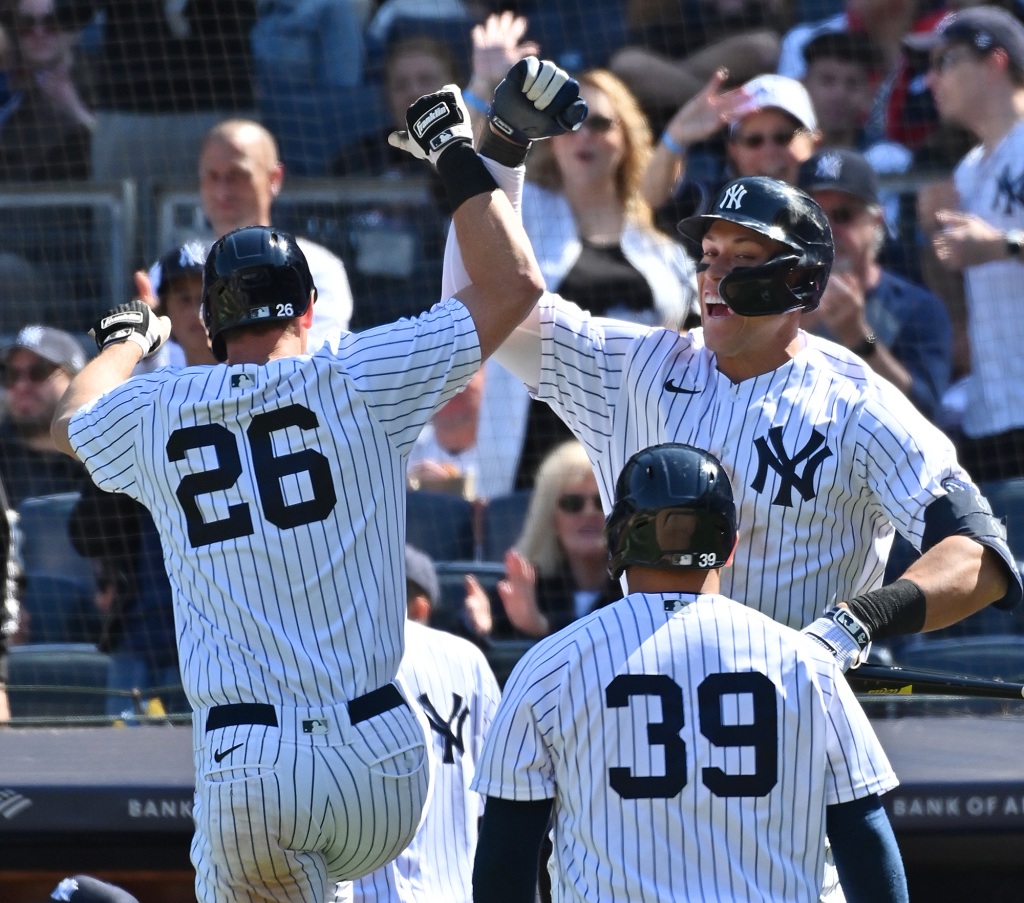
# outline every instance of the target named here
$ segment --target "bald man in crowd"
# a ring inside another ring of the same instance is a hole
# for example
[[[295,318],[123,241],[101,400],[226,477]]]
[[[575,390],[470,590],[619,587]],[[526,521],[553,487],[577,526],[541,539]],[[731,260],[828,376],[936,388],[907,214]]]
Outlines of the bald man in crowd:
[[[213,126],[204,138],[198,164],[201,199],[204,211],[216,238],[236,229],[252,225],[273,226],[271,208],[283,185],[286,168],[279,158],[277,142],[271,133],[259,123],[244,119],[227,119]],[[306,257],[317,291],[313,323],[309,336],[308,351],[313,352],[326,342],[336,351],[340,333],[348,330],[353,304],[348,278],[342,261],[327,248],[299,236],[298,243]]]

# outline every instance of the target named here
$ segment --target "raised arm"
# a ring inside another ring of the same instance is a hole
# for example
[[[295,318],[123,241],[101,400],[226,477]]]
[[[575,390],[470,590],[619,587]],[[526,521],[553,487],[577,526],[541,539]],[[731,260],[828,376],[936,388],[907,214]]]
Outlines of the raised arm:
[[[58,405],[51,426],[51,434],[59,450],[73,457],[77,457],[69,439],[69,425],[71,416],[79,409],[127,380],[140,360],[155,353],[168,338],[171,326],[169,318],[157,315],[145,300],[136,299],[129,303],[120,305],[102,316],[90,331],[100,351],[72,381]],[[136,274],[136,286],[142,299],[151,299],[151,290],[148,276],[141,272]]]
[[[579,127],[586,115],[586,105],[578,96],[578,84],[552,63],[531,57],[516,63],[495,91],[489,114],[489,127],[481,138],[480,154],[487,168],[510,201],[517,214],[520,209],[524,175],[523,164],[531,143]],[[496,359],[531,387],[537,387],[540,373],[540,336],[539,319],[535,306],[495,354]],[[445,255],[442,290],[444,296],[460,295],[474,280],[469,268],[463,236],[457,227],[449,232]]]
[[[452,208],[454,228],[462,246],[467,283],[456,295],[468,308],[474,320],[483,359],[487,358],[534,306],[543,288],[542,276],[520,220],[509,201],[474,150],[472,128],[468,110],[457,85],[446,85],[440,91],[418,98],[406,112],[407,130],[391,133],[388,142],[436,166]]]

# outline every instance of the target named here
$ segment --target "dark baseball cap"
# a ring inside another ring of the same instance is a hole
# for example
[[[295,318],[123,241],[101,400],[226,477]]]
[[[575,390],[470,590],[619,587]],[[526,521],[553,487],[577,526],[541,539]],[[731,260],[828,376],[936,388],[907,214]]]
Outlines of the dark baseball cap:
[[[434,563],[427,554],[411,545],[407,544],[405,548],[406,576],[407,581],[416,585],[428,598],[433,606],[437,607],[440,597],[440,590],[438,577]]]
[[[122,889],[87,875],[77,875],[62,880],[51,894],[49,900],[54,901],[70,901],[70,903],[139,903],[138,899]]]
[[[808,65],[822,59],[835,59],[852,64],[856,64],[873,71],[881,67],[882,63],[881,53],[877,47],[865,33],[857,31],[842,31],[840,32],[824,32],[811,39],[803,48],[803,56]]]
[[[22,328],[12,342],[4,348],[0,360],[5,363],[13,351],[20,349],[27,350],[74,375],[83,369],[86,363],[86,358],[82,345],[69,333],[52,327],[41,325],[30,325]]]
[[[818,152],[801,165],[798,176],[797,184],[800,189],[809,194],[822,190],[831,190],[847,193],[871,205],[880,203],[877,175],[867,159],[855,150],[844,148],[830,148]]]
[[[911,34],[903,39],[903,45],[913,51],[928,52],[942,44],[965,44],[982,53],[998,48],[1005,50],[1011,63],[1019,69],[1024,70],[1024,24],[1011,13],[1000,7],[985,5],[967,8],[950,14],[941,19],[931,32]]]
[[[203,276],[205,262],[209,249],[202,241],[193,240],[171,250],[164,254],[149,270],[149,276],[153,293],[158,297],[162,297],[160,292],[165,291],[170,281],[183,276]]]

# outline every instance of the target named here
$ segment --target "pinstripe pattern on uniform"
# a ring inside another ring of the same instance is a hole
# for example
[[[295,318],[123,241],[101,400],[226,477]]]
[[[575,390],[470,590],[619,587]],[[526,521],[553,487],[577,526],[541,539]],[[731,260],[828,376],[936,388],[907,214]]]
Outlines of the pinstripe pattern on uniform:
[[[245,725],[204,732],[205,709],[194,722],[194,759],[198,789],[193,813],[197,828],[191,847],[197,874],[197,897],[204,901],[243,900],[325,900],[331,876],[364,874],[396,855],[414,835],[430,778],[420,725],[410,707],[399,707],[355,726],[350,724],[343,706],[279,709],[280,727]],[[300,726],[306,717],[326,726],[323,733],[305,734]],[[230,751],[220,763],[213,755],[216,749]]]
[[[837,601],[879,586],[896,527],[918,546],[923,534],[923,509],[945,491],[940,484],[947,476],[969,481],[948,438],[927,421],[898,390],[840,346],[807,334],[802,352],[775,371],[734,384],[718,370],[698,328],[687,335],[594,318],[555,295],[542,299],[542,371],[538,396],[549,403],[590,451],[607,511],[618,474],[633,452],[664,441],[684,442],[710,451],[722,461],[736,493],[740,537],[734,566],[722,573],[723,591],[791,626],[804,627]]]
[[[315,354],[254,365],[159,371],[129,381],[73,415],[69,440],[101,488],[128,493],[154,512],[171,581],[185,690],[194,707],[234,701],[330,705],[382,686],[394,678],[401,655],[404,608],[405,457],[430,414],[464,385],[479,365],[479,349],[469,312],[456,301],[447,301],[420,318],[342,338],[337,356],[323,348]],[[192,443],[178,461],[169,462],[168,438],[213,425],[222,448],[203,438]],[[238,534],[194,545],[189,536],[197,521]],[[190,521],[180,497],[197,473],[224,488],[198,487],[189,500],[196,512]],[[310,510],[308,522],[279,526],[267,519],[270,505],[281,519]],[[234,529],[238,511],[249,516],[251,529]],[[264,438],[254,433],[253,422],[272,424]],[[237,476],[227,470],[223,457],[237,456]],[[332,508],[321,502],[331,490],[337,498]]]
[[[521,800],[555,798],[552,871],[553,901],[755,900],[817,901],[824,858],[825,806],[892,789],[898,782],[867,720],[831,656],[794,631],[749,608],[718,595],[634,594],[578,621],[529,650],[509,677],[472,786],[488,796]],[[626,795],[613,787],[613,769],[629,768],[627,779],[685,775],[682,786],[672,792]],[[644,685],[623,704],[610,705],[611,687],[636,676],[660,682]],[[685,749],[666,746],[656,726],[666,719]],[[735,792],[737,776],[758,778],[756,792]],[[719,728],[749,728],[737,742]]]
[[[974,375],[967,384],[967,400],[963,416],[964,431],[970,436],[994,435],[1024,426],[1024,357],[1019,353],[1024,341],[1024,319],[1020,314],[1022,294],[1022,268],[1019,259],[1005,259],[969,267],[963,271],[967,300],[968,334],[972,350],[972,370]],[[1024,206],[1021,188],[1024,183],[1024,122],[1018,122],[989,153],[981,146],[975,147],[963,158],[954,171],[954,181],[962,211],[975,214],[1002,232],[1024,228]]]
[[[339,888],[338,898],[363,903],[470,903],[472,897],[471,876],[483,801],[469,786],[501,693],[485,656],[475,645],[461,638],[414,622],[406,622],[406,649],[399,675],[410,697],[420,701],[431,726],[429,736],[432,742],[434,775],[431,797],[424,819],[411,844],[393,861],[356,882],[348,889]]]

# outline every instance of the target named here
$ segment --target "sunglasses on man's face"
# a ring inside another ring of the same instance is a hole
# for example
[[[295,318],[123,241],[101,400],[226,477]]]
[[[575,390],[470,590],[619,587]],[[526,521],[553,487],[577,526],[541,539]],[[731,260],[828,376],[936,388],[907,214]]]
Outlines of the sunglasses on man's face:
[[[23,378],[34,384],[39,384],[48,380],[58,369],[56,365],[42,361],[38,361],[25,368],[18,368],[5,365],[0,369],[0,382],[5,388],[10,389],[17,385]]]
[[[29,33],[36,29],[51,34],[59,31],[59,19],[55,13],[48,13],[40,16],[24,13],[18,13],[15,18],[15,22],[17,30],[23,33]]]
[[[746,134],[734,134],[731,140],[735,143],[747,149],[754,150],[761,148],[767,141],[777,147],[786,147],[791,144],[795,137],[806,131],[799,128],[789,130],[776,132],[769,134],[760,133]]]
[[[588,500],[592,503],[593,507],[599,512],[603,512],[601,498],[599,494],[587,495],[575,493],[566,493],[559,497],[557,501],[557,507],[563,512],[569,514],[577,514],[583,511]]]
[[[840,206],[825,211],[828,219],[832,225],[839,226],[845,226],[851,224],[863,214],[866,208],[862,206],[858,207],[852,206]]]

